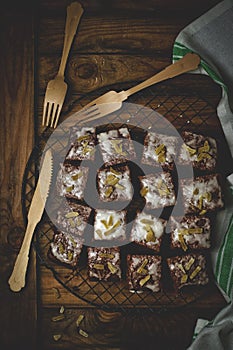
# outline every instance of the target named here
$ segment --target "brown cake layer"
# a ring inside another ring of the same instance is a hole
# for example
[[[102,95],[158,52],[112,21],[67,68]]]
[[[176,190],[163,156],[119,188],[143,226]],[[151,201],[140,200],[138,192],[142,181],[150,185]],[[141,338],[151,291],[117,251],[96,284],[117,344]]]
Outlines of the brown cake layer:
[[[127,255],[127,278],[129,289],[133,291],[139,291],[150,290],[153,292],[159,292],[161,288],[161,256],[143,255]]]
[[[200,254],[196,254],[192,253],[187,255],[171,257],[167,259],[168,265],[175,289],[180,289],[185,286],[202,285],[206,285],[209,281],[207,270],[207,264],[204,255]]]
[[[145,247],[152,249],[159,253],[166,222],[165,220],[158,218],[144,212],[140,212],[142,213],[138,213],[134,221],[131,233],[130,239],[134,242]]]
[[[73,127],[71,131],[70,139],[71,141],[71,146],[67,154],[65,159],[69,161],[70,160],[76,161],[87,160],[94,160],[95,155],[96,135],[95,128],[91,127],[85,127],[81,128],[77,127]]]
[[[88,247],[87,251],[88,253],[88,275],[91,280],[112,281],[117,281],[121,279],[120,255],[120,247],[102,248],[104,247],[96,248]]]
[[[217,160],[217,144],[215,139],[211,137],[198,134],[189,131],[185,131],[182,135],[184,143],[180,149],[180,152],[178,158],[178,162],[183,165],[190,164],[195,168],[202,170],[212,171],[215,169]]]
[[[152,132],[148,132],[144,140],[144,145],[142,157],[142,163],[147,164],[153,166],[161,166],[162,168],[172,170],[174,166],[174,161],[177,151],[177,144],[178,142],[177,137],[160,134]]]

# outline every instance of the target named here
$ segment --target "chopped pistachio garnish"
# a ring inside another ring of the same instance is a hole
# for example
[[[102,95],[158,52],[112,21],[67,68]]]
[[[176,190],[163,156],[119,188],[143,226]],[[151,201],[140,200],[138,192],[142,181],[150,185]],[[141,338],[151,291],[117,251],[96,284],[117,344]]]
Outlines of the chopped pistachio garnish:
[[[109,227],[108,222],[105,220],[100,220],[101,222],[105,227],[107,230]]]
[[[52,288],[54,291],[56,295],[56,297],[58,300],[61,296],[59,289],[56,287],[52,287]]]
[[[199,147],[198,151],[199,153],[208,152],[210,151],[210,146],[207,140],[204,142],[204,146],[200,147]]]
[[[211,159],[212,158],[210,154],[208,153],[206,153],[202,152],[204,153],[199,153],[197,157],[197,161],[200,161],[206,158],[207,159]]]
[[[148,275],[144,277],[144,278],[139,281],[140,286],[142,286],[147,282],[148,282],[151,277],[152,276],[148,274]]]
[[[164,163],[166,160],[165,155],[161,154],[159,154],[158,159],[158,160],[160,163]]]
[[[151,227],[149,225],[149,229],[147,226],[146,229],[147,233],[146,237],[146,241],[149,242],[155,242],[156,240],[155,234],[154,233]]]
[[[52,321],[54,322],[58,322],[65,319],[65,318],[64,314],[62,314],[52,317]]]
[[[185,274],[186,274],[186,272],[182,264],[178,263],[177,264],[178,268]]]
[[[80,314],[76,321],[76,326],[79,327],[85,316],[82,314]]]
[[[199,215],[203,215],[208,211],[204,209],[200,211],[199,214]]]
[[[196,234],[201,234],[203,231],[203,229],[199,227],[195,227],[197,228],[182,229],[179,230],[179,233],[183,235]]]
[[[187,274],[184,274],[181,279],[181,282],[182,284],[187,282],[188,276]]]
[[[170,192],[167,186],[164,181],[160,179],[160,181],[158,183],[158,191],[161,196],[169,194]]]
[[[108,186],[107,189],[106,188],[104,195],[105,193],[105,197],[108,197],[106,198],[110,197],[113,192],[113,190],[114,190],[112,186]]]
[[[110,171],[114,174],[116,175],[120,175],[122,174],[114,169],[115,168],[110,167]]]
[[[192,256],[189,261],[185,264],[185,267],[186,271],[189,271],[191,267],[195,261],[195,260]]]
[[[109,235],[115,231],[117,227],[119,227],[121,223],[121,222],[119,219],[113,226],[113,227],[105,232],[105,235]]]
[[[65,248],[63,244],[61,243],[59,243],[58,250],[60,254],[63,254],[65,252]]]
[[[143,187],[140,191],[140,195],[143,197],[145,197],[145,196],[148,192],[149,191],[147,187]]]
[[[79,329],[79,334],[82,335],[82,336],[87,338],[88,337],[88,333],[84,331],[81,329]]]
[[[79,179],[81,176],[82,178],[83,173],[81,170],[80,172],[72,176],[72,179],[75,181]]]
[[[67,255],[69,261],[72,261],[73,257],[73,251],[72,253],[69,249],[68,253],[68,257]]]
[[[66,188],[66,192],[72,192],[73,188],[74,190],[74,185],[70,186],[67,186]]]
[[[78,137],[77,142],[81,142],[81,141],[89,139],[91,136],[90,134],[85,134],[87,135],[80,135],[82,136]]]
[[[184,238],[182,234],[178,234],[178,238],[180,242],[181,246],[184,251],[186,251],[188,247],[187,246],[184,240]]]
[[[106,179],[105,182],[105,184],[114,186],[115,185],[119,182],[119,178],[112,174],[109,174]]]
[[[200,196],[198,200],[197,206],[199,210],[200,209],[201,211],[203,204],[203,196]]]
[[[190,279],[194,279],[196,276],[201,270],[201,266],[198,265],[192,273],[191,272]]]
[[[61,306],[59,312],[60,314],[64,314],[65,309],[64,306]]]
[[[108,268],[112,274],[115,274],[117,272],[117,268],[112,264],[110,264],[112,263],[108,261],[107,264]]]
[[[193,195],[198,195],[199,193],[199,189],[197,188],[195,188],[193,192]]]
[[[98,236],[102,239],[103,238],[102,231],[99,229],[98,229],[94,232],[96,232]]]
[[[149,219],[143,218],[145,219],[141,219],[140,222],[147,225],[153,225],[154,223],[154,221]]]
[[[70,212],[66,214],[65,217],[68,218],[73,218],[78,216],[80,214],[77,212]]]
[[[189,153],[190,156],[194,155],[194,153],[195,155],[197,151],[195,150],[197,149],[194,149],[187,145],[185,145],[185,147]]]
[[[121,190],[124,190],[126,188],[124,186],[118,183],[114,186],[117,188]]]
[[[54,336],[53,334],[53,339],[56,341],[60,340],[62,336],[61,334],[55,334]]]
[[[94,264],[93,267],[98,270],[104,270],[104,265],[102,264]]]
[[[114,216],[110,215],[108,221],[108,227],[111,227],[113,224],[113,217]]]
[[[212,199],[212,196],[210,192],[206,192],[203,196],[209,203]]]
[[[161,153],[164,153],[165,151],[165,145],[164,144],[160,144],[159,146],[155,148],[155,154],[158,155]]]
[[[137,273],[141,274],[148,262],[148,259],[145,259],[141,265],[137,270]]]
[[[100,252],[99,255],[101,258],[105,258],[112,259],[114,258],[114,254],[108,253],[104,253]]]

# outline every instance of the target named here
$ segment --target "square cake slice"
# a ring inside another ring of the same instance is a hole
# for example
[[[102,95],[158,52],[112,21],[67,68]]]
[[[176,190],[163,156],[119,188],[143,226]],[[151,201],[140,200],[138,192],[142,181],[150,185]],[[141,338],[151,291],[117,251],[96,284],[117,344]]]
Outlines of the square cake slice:
[[[159,252],[165,227],[166,221],[160,218],[157,218],[151,215],[144,212],[140,212],[142,213],[138,213],[134,221],[131,233],[130,240],[138,244],[154,250]]]
[[[102,155],[104,161],[107,166],[111,166],[114,164],[124,163],[128,160],[135,159],[136,155],[131,137],[128,129],[124,127],[125,128],[116,129],[100,133],[97,137],[98,139]]]
[[[74,268],[77,266],[82,249],[83,245],[83,241],[81,238],[59,231],[61,232],[55,232],[53,239],[50,245],[50,250],[49,254],[54,260],[59,262],[67,266],[69,266]]]
[[[120,248],[118,247],[105,248],[101,247],[100,248],[88,247],[87,251],[88,253],[88,275],[91,280],[96,281],[94,280],[111,281],[117,281],[121,279],[120,255]]]
[[[160,166],[166,169],[172,170],[174,166],[174,161],[177,151],[177,144],[178,142],[177,137],[160,134],[152,132],[148,132],[144,140],[144,147],[142,157],[142,163],[147,164],[153,166]]]
[[[185,286],[189,286],[206,285],[209,281],[207,269],[207,264],[205,256],[201,254],[196,254],[192,253],[194,254],[189,254],[181,256],[176,256],[167,258],[168,265],[175,289],[180,289]]]
[[[180,182],[181,187],[181,191],[183,198],[183,202],[185,213],[198,213],[203,216],[207,212],[216,210],[222,208],[224,204],[223,201],[221,188],[219,176],[218,174],[212,174],[210,175],[200,176],[193,179],[181,179]]]
[[[200,216],[192,216],[176,217],[170,216],[171,224],[171,249],[178,248],[187,251],[188,248],[193,249],[205,249],[210,248],[210,235],[211,229],[210,220],[208,217]]]
[[[74,202],[70,202],[64,201],[59,208],[56,219],[56,225],[57,229],[62,231],[67,232],[75,236],[82,236],[86,227],[91,212],[91,208],[78,204]]]
[[[57,190],[60,196],[64,196],[68,198],[72,198],[80,200],[84,198],[84,192],[86,184],[88,178],[88,174],[89,168],[81,166],[77,167],[69,164],[60,164],[60,169],[58,173],[57,180]]]
[[[98,189],[100,200],[105,202],[116,201],[124,201],[131,200],[133,195],[133,189],[131,181],[130,170],[128,166],[122,166],[115,169],[111,167],[109,169],[99,170],[98,175]]]
[[[73,127],[71,131],[70,139],[71,143],[71,146],[66,156],[66,160],[80,161],[85,160],[94,160],[95,152],[96,137],[95,128],[91,127],[84,127],[80,129],[79,127]]]
[[[194,168],[202,170],[206,170],[211,171],[215,169],[217,160],[217,144],[215,139],[211,137],[198,134],[189,131],[185,131],[182,135],[184,143],[180,149],[180,152],[178,158],[178,162],[183,165],[186,165],[191,163]]]
[[[161,276],[162,272],[161,261],[161,256],[143,255],[127,255],[127,278],[129,289],[132,291],[142,291],[149,290],[153,292],[159,292],[161,289]]]
[[[139,179],[141,183],[141,188],[140,192],[141,196],[145,198],[146,204],[147,209],[153,209],[170,206],[174,205],[176,200],[174,187],[171,175],[169,172],[161,172],[163,173],[148,174],[150,175],[140,176]]]
[[[122,241],[126,239],[126,213],[124,210],[120,211],[100,209],[96,209],[95,211],[94,226],[94,239],[97,240],[105,240],[112,241],[110,240],[116,241],[114,240]]]

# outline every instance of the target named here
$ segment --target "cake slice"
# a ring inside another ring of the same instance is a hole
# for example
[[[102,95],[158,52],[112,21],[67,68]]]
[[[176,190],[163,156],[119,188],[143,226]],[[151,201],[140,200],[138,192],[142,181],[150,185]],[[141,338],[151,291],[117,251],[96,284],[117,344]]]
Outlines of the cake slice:
[[[160,218],[157,218],[151,215],[144,212],[140,212],[142,213],[138,213],[134,221],[131,233],[130,239],[135,243],[154,250],[159,252],[165,227],[166,221]]]
[[[69,161],[71,160],[74,161],[90,160],[94,160],[95,152],[96,137],[95,128],[91,127],[86,127],[80,128],[76,126],[72,128],[70,138],[71,142],[71,146],[67,154],[65,159]]]
[[[133,189],[131,181],[130,171],[128,166],[122,166],[115,169],[111,167],[107,169],[99,170],[98,175],[98,182],[97,180],[99,196],[101,201],[109,202],[112,201],[124,201],[131,200],[133,195]]]
[[[160,166],[166,169],[172,170],[174,166],[174,161],[177,151],[177,144],[178,142],[177,137],[160,134],[152,132],[148,132],[144,140],[144,145],[142,157],[142,163],[147,164],[153,166]]]
[[[89,168],[81,166],[77,167],[69,164],[60,164],[60,169],[58,173],[57,180],[57,190],[60,196],[64,196],[68,198],[72,198],[80,200],[84,198],[84,194],[86,183],[88,178],[88,174]]]
[[[191,215],[193,216],[175,217],[171,216],[170,221],[171,219],[171,248],[173,249],[178,248],[186,251],[189,249],[206,249],[210,248],[210,230],[211,232],[210,219],[207,217],[201,216],[197,216]]]
[[[176,200],[174,187],[171,175],[169,172],[161,172],[163,173],[148,174],[150,175],[140,176],[139,179],[141,183],[141,188],[140,192],[141,196],[145,198],[146,204],[147,209],[153,209],[170,206],[174,205]]]
[[[212,174],[210,175],[200,176],[193,179],[180,179],[181,192],[183,197],[183,202],[185,213],[198,213],[203,216],[207,212],[216,210],[222,208],[224,204],[223,201],[219,175],[217,174]]]
[[[135,159],[136,155],[131,137],[128,129],[125,126],[124,128],[116,129],[100,133],[101,134],[97,135],[103,159],[106,166],[112,166],[112,165],[126,162],[128,160]]]
[[[137,291],[135,292],[149,290],[153,292],[159,292],[161,289],[161,273],[162,269],[161,264],[161,256],[143,255],[127,255],[127,278],[128,284],[130,291]]]
[[[77,266],[82,249],[83,245],[83,239],[80,238],[76,236],[74,237],[73,235],[59,231],[60,232],[55,232],[53,239],[50,245],[50,249],[49,254],[52,259],[61,263],[64,265],[74,268]]]
[[[88,253],[88,274],[89,278],[93,281],[97,280],[104,281],[119,281],[121,278],[120,255],[120,247],[103,248],[103,247],[98,248],[88,247],[87,251]]]
[[[86,227],[91,212],[91,208],[78,204],[74,202],[70,202],[64,201],[57,212],[56,221],[55,223],[57,228],[62,231],[67,232],[73,235],[82,236]]]
[[[178,158],[178,162],[182,165],[186,165],[191,163],[193,167],[197,169],[204,170],[212,171],[215,169],[217,160],[217,144],[215,139],[211,137],[202,135],[203,134],[197,134],[189,131],[185,131],[182,135],[184,143],[180,149],[180,152]]]
[[[110,241],[113,240],[122,241],[126,239],[126,213],[124,210],[120,211],[100,209],[96,209],[95,211],[94,226],[94,239],[97,240],[106,240]]]
[[[207,263],[204,255],[200,254],[196,254],[192,253],[193,254],[189,254],[181,256],[176,256],[167,258],[167,262],[173,282],[175,289],[179,290],[185,286],[191,286],[206,285],[209,281],[207,269]]]

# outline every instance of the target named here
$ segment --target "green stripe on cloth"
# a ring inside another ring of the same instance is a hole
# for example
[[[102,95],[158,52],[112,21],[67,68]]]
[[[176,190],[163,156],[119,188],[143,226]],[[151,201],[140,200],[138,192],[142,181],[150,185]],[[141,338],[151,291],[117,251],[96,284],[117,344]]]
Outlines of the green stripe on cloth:
[[[224,240],[218,254],[215,273],[216,278],[218,283],[228,296],[231,296],[233,287],[233,214],[229,225],[229,226],[225,235]]]
[[[176,61],[183,57],[183,56],[189,52],[192,52],[192,50],[180,43],[177,42],[177,40],[174,44],[173,49],[173,60]],[[201,60],[201,65],[202,67],[205,71],[214,81],[220,85],[227,91],[227,87],[226,86],[223,82],[221,78],[215,72],[204,60]]]
[[[215,269],[214,273],[217,282],[224,292],[232,299],[233,297],[233,243],[233,214],[226,232],[221,232],[224,237],[223,241],[217,254],[217,260]],[[200,69],[200,73],[206,74],[210,76],[215,82],[221,86],[223,90],[227,93],[228,91],[227,87],[219,76],[205,61],[201,59]],[[189,52],[193,52],[194,51],[177,41],[175,41],[173,48],[173,62],[177,61]]]

